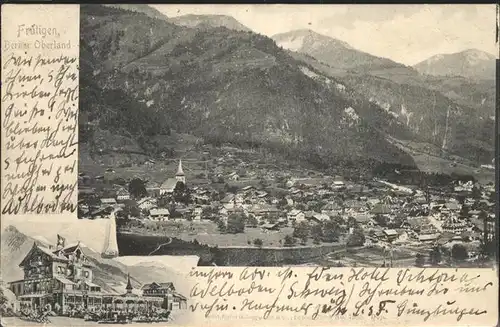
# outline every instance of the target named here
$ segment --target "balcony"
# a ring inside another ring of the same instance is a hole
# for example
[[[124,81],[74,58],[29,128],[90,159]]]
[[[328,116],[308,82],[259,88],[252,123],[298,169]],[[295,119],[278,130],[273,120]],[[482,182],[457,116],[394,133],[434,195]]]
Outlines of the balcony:
[[[52,293],[52,289],[43,290],[33,291],[25,289],[22,295],[43,295],[50,294]]]

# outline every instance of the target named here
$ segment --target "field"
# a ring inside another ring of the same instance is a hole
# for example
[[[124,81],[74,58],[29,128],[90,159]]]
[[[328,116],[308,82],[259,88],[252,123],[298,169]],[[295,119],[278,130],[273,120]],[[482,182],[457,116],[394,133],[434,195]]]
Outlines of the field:
[[[145,221],[146,231],[150,234],[166,235],[178,238],[187,241],[192,241],[196,239],[198,242],[212,246],[253,246],[253,241],[258,238],[262,240],[264,247],[281,247],[286,235],[290,235],[294,232],[292,227],[284,227],[277,231],[269,231],[265,230],[260,227],[246,227],[244,232],[236,234],[222,233],[217,229],[217,225],[211,221],[187,222],[189,221],[171,221],[159,222]],[[137,229],[131,228],[130,231],[144,232],[144,229]],[[310,238],[305,245],[314,245]]]
[[[477,167],[471,162],[463,158],[450,156],[450,158],[446,159],[439,156],[440,151],[437,147],[424,143],[420,143],[397,140],[392,138],[391,141],[401,149],[410,154],[414,160],[419,170],[429,173],[438,173],[450,175],[454,173],[458,175],[472,175],[481,183],[487,184],[493,182],[495,173],[495,171]]]

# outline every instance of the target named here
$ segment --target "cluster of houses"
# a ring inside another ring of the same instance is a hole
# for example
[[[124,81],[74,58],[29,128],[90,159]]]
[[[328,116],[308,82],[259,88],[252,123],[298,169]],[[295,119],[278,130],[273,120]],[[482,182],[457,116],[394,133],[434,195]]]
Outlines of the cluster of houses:
[[[281,186],[250,183],[222,194],[209,183],[202,186],[189,187],[191,199],[190,203],[175,203],[175,215],[165,206],[160,206],[160,198],[171,196],[178,183],[188,184],[180,160],[175,178],[169,178],[159,186],[147,187],[148,196],[135,200],[141,218],[160,221],[176,219],[198,221],[207,219],[226,222],[231,213],[243,213],[248,217],[256,218],[248,220],[248,227],[257,227],[266,230],[273,230],[303,222],[313,225],[322,223],[338,217],[346,224],[353,219],[365,232],[367,243],[376,242],[381,239],[393,242],[409,242],[428,243],[464,240],[471,242],[482,240],[486,234],[492,237],[494,233],[494,204],[491,200],[495,191],[493,185],[483,186],[475,185],[471,182],[456,182],[453,190],[431,189],[422,190],[417,187],[404,187],[375,179],[362,185],[343,180],[341,177],[301,178],[288,178]],[[131,197],[125,189],[119,187],[114,198],[101,198],[101,207],[89,216],[97,217],[110,208],[122,205]],[[233,172],[226,178],[233,178]]]

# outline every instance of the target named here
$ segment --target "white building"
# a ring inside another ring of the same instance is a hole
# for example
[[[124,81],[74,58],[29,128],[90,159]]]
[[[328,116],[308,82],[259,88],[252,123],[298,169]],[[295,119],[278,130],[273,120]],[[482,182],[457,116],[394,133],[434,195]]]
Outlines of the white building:
[[[299,210],[295,209],[287,213],[287,218],[289,222],[301,222],[306,220],[304,211]]]
[[[179,182],[186,184],[186,178],[183,169],[182,164],[182,160],[179,160],[178,168],[176,173],[175,178],[168,178],[160,187],[160,195],[170,194],[172,193]]]
[[[124,189],[121,189],[117,191],[116,197],[117,201],[125,201],[130,199],[130,195],[128,191]]]
[[[153,220],[164,221],[169,219],[170,217],[170,213],[168,209],[164,208],[155,208],[150,210],[150,218]]]
[[[157,206],[157,201],[155,198],[147,197],[148,198],[143,198],[137,202],[138,207],[142,210],[149,210]]]

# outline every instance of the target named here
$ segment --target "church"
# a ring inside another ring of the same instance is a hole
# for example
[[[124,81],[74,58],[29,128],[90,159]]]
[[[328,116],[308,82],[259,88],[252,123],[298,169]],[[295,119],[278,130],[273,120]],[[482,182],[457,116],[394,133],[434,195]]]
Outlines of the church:
[[[179,162],[175,178],[168,178],[160,187],[160,196],[167,194],[172,194],[174,190],[178,183],[181,183],[186,184],[186,180],[182,164],[182,160],[179,160]]]

